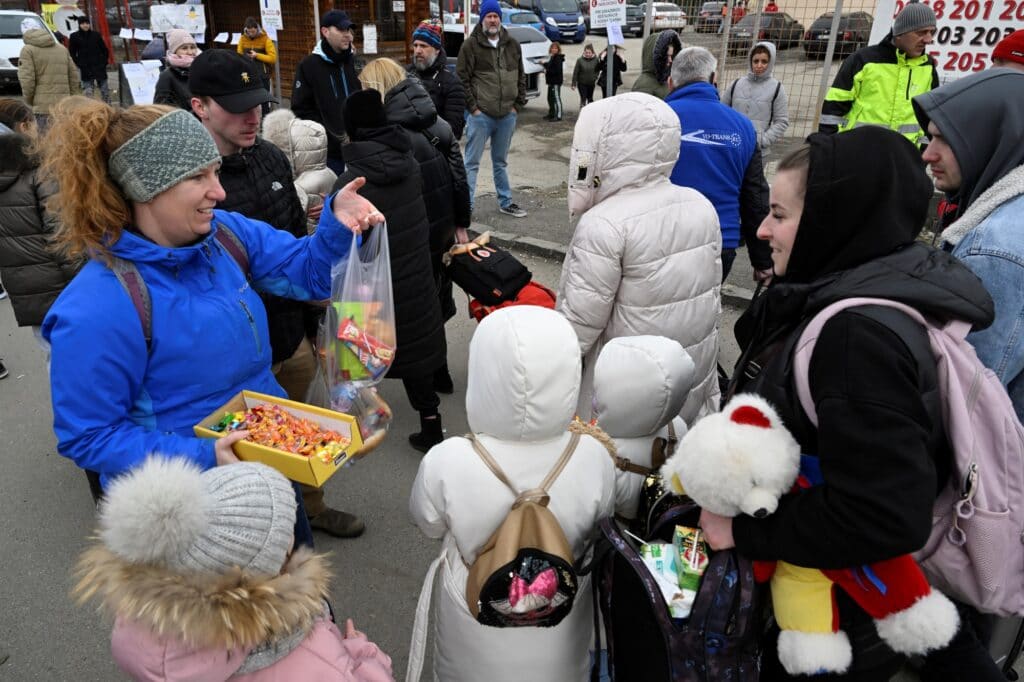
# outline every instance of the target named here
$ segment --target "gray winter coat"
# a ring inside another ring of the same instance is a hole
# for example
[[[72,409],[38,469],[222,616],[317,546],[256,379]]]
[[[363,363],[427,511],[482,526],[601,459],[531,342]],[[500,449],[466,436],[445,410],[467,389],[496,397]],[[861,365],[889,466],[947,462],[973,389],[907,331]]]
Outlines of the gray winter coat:
[[[50,239],[57,226],[56,217],[44,210],[44,203],[51,196],[53,188],[39,181],[36,165],[26,153],[28,142],[23,136],[9,133],[0,135],[0,277],[10,296],[18,326],[39,326],[53,302],[76,273],[77,267],[61,260],[50,249]]]
[[[748,117],[754,124],[760,149],[764,151],[781,138],[789,125],[787,98],[785,89],[777,79],[772,76],[776,60],[776,46],[767,40],[755,44],[748,53],[748,66],[754,47],[765,46],[769,50],[770,60],[766,72],[759,76],[752,72],[734,81],[721,95],[722,102]]]

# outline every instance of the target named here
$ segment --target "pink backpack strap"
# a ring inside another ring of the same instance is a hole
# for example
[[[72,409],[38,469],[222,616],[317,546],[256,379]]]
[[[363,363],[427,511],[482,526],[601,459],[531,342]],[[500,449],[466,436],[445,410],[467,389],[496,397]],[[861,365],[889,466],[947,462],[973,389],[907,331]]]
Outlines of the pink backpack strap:
[[[879,306],[891,308],[901,311],[925,327],[929,326],[924,317],[915,309],[905,304],[887,299],[863,297],[855,297],[841,300],[827,306],[816,314],[802,332],[794,349],[793,364],[793,371],[799,402],[805,414],[814,426],[818,426],[817,415],[809,384],[809,367],[817,339],[826,323],[838,313],[849,308],[865,306]],[[957,321],[950,323],[949,330],[962,338],[971,328],[969,323]]]

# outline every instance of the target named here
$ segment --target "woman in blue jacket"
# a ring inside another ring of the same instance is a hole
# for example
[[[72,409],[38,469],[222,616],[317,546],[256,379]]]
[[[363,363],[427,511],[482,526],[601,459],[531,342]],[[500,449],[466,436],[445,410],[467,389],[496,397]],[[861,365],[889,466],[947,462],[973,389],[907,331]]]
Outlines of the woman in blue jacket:
[[[355,193],[364,180],[358,179],[327,200],[315,235],[301,239],[243,216],[214,209],[225,196],[217,176],[221,158],[214,141],[194,116],[180,109],[155,105],[116,110],[102,103],[77,99],[58,107],[45,149],[44,169],[62,188],[54,205],[61,223],[55,240],[67,255],[88,257],[89,261],[56,301],[43,322],[43,335],[52,345],[51,390],[58,450],[85,470],[98,472],[101,484],[138,465],[151,453],[185,457],[207,468],[236,461],[230,446],[243,435],[234,433],[215,442],[194,437],[191,427],[242,389],[286,396],[273,377],[266,314],[257,291],[306,301],[329,298],[331,264],[347,254],[352,234],[382,219],[374,207]],[[142,281],[150,299],[147,306],[138,306],[115,270],[124,275],[127,265]],[[215,233],[227,228],[234,237],[236,256]],[[152,323],[140,322],[147,313]]]

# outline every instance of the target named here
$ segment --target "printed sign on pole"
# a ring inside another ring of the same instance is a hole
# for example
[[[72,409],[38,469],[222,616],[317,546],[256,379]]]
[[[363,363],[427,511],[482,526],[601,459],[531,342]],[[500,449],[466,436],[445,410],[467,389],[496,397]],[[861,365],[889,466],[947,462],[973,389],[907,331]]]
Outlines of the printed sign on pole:
[[[260,0],[261,23],[265,27],[269,26],[275,29],[280,30],[284,28],[280,0]]]
[[[150,5],[150,31],[158,33],[165,33],[175,28],[181,28],[192,34],[205,33],[206,29],[204,6],[195,4],[187,5]]]
[[[1024,24],[1024,1],[1016,0],[923,0],[923,4],[930,5],[936,15],[937,29],[934,42],[925,49],[936,59],[940,81],[945,83],[974,72],[979,72],[991,67],[991,52],[998,42]],[[878,43],[892,28],[893,20],[905,7],[907,0],[879,0],[869,44]]]
[[[620,27],[626,23],[626,9],[625,0],[589,0],[590,4],[591,28],[605,28],[610,24],[614,23],[619,25]]]
[[[614,46],[624,46],[624,39],[620,24],[616,22],[610,22],[606,25],[606,29],[609,43]]]

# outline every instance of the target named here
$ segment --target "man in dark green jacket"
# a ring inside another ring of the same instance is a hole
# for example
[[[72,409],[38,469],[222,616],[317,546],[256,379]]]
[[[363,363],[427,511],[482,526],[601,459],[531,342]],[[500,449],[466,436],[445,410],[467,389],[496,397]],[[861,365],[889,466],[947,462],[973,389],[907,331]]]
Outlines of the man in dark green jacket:
[[[511,190],[507,170],[507,157],[518,113],[526,104],[526,79],[520,46],[501,25],[501,9],[497,0],[483,0],[480,7],[481,20],[461,48],[458,57],[457,74],[464,86],[467,112],[465,163],[471,201],[475,193],[476,178],[485,144],[490,139],[494,180],[500,212],[517,217],[524,217],[528,214],[512,201]]]
[[[902,134],[916,144],[921,144],[925,133],[919,125],[911,103],[912,98],[938,87],[939,81],[935,60],[926,53],[927,46],[933,42],[936,31],[936,16],[930,6],[914,1],[903,9],[894,21],[892,31],[880,43],[863,48],[845,60],[824,100],[818,131],[823,133],[843,132],[864,125],[881,125]]]

